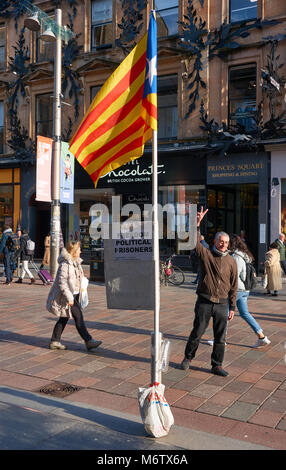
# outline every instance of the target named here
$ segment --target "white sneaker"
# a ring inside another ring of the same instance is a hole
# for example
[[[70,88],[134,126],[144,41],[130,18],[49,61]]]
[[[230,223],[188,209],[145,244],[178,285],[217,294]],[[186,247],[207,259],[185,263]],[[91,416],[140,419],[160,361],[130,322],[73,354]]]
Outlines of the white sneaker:
[[[213,346],[214,342],[214,340],[208,340],[207,343],[212,346]],[[226,341],[225,343],[225,347],[227,345]]]
[[[271,342],[265,335],[265,337],[261,339],[259,337],[256,343],[251,347],[253,348],[257,348],[265,346],[270,344]]]
[[[49,347],[50,349],[55,350],[63,350],[67,349],[66,346],[59,342],[53,341],[51,341]]]

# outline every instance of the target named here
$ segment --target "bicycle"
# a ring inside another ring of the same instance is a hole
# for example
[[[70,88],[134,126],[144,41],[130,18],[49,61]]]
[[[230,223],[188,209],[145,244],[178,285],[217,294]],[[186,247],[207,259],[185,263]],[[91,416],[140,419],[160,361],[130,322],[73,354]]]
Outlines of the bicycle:
[[[181,268],[172,264],[172,258],[176,255],[172,255],[165,260],[166,261],[161,261],[160,266],[160,284],[168,285],[168,282],[174,285],[181,285],[185,282],[185,277],[184,273]]]

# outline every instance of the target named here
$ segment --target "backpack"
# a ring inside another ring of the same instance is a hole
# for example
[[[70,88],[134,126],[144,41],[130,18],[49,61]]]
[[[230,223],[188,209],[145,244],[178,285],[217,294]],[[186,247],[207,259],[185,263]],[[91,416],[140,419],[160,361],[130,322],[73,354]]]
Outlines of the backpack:
[[[254,267],[251,263],[247,262],[246,263],[246,278],[244,282],[243,280],[245,287],[245,289],[250,291],[251,290],[255,288],[257,284],[257,276],[256,271]]]
[[[17,247],[16,239],[16,235],[14,234],[10,234],[12,235],[9,235],[6,241],[6,246],[9,252],[13,252],[16,251]]]
[[[249,291],[253,290],[256,287],[257,283],[257,276],[256,271],[252,263],[250,262],[246,262],[244,258],[236,253],[239,256],[245,261],[246,267],[246,277],[244,281],[242,281],[244,284],[246,290]]]
[[[35,246],[35,242],[30,239],[28,239],[26,243],[26,247],[25,252],[26,250],[26,255],[32,255],[30,256],[34,255]]]

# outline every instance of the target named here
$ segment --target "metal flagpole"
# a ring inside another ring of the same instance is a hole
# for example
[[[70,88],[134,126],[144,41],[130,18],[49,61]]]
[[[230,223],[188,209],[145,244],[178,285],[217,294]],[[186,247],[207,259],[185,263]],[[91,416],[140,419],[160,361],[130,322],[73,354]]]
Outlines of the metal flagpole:
[[[152,135],[152,203],[153,211],[152,209],[153,227],[153,251],[154,273],[154,330],[151,339],[151,383],[157,382],[161,384],[161,366],[160,359],[162,336],[159,330],[160,298],[160,281],[159,250],[159,236],[158,213],[158,157],[157,134],[157,130],[153,130]],[[157,55],[157,26],[155,30],[156,32],[156,57]],[[157,63],[156,66],[156,73],[153,79],[157,81]],[[153,1],[152,10],[154,13],[154,3]],[[156,95],[157,93],[157,83],[156,85]]]
[[[153,217],[153,249],[154,271],[154,293],[155,297],[154,316],[154,333],[152,337],[152,346],[153,352],[152,356],[151,379],[151,383],[157,382],[161,383],[161,366],[160,362],[161,340],[161,334],[159,330],[160,297],[159,261],[159,237],[158,214],[158,178],[157,174],[158,162],[157,139],[157,131],[153,130],[152,139],[152,166],[153,170],[152,175],[152,203],[153,209],[152,213]]]

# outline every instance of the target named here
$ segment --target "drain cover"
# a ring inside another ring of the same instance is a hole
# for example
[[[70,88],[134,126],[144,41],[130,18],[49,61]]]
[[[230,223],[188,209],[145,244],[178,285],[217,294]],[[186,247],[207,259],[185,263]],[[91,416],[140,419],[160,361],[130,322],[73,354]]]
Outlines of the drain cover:
[[[81,390],[81,387],[77,387],[77,386],[65,383],[56,382],[47,385],[41,388],[40,388],[39,392],[42,393],[53,396],[60,397],[64,397],[69,395],[77,391]]]

